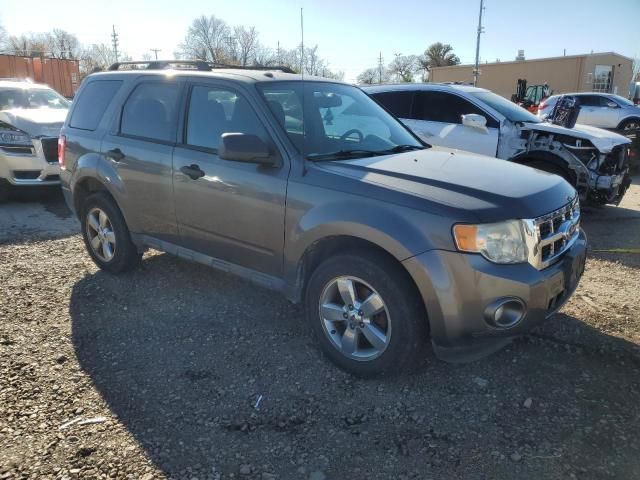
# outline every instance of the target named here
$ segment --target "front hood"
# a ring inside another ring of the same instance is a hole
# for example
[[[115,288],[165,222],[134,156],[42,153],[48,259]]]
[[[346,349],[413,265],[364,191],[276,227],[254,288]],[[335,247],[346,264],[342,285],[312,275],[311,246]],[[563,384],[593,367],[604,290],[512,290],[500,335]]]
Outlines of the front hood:
[[[68,110],[64,109],[39,108],[37,109],[13,109],[0,111],[0,121],[4,122],[28,134],[32,137],[47,136],[58,136],[66,117]]]
[[[425,150],[378,157],[323,163],[320,167],[341,175],[352,177],[364,182],[376,184],[394,192],[423,199],[418,207],[434,214],[455,215],[455,219],[468,218],[478,222],[490,222],[523,218],[535,218],[562,207],[577,195],[575,190],[561,177],[495,158],[436,147]],[[389,198],[380,198],[383,202]]]
[[[600,128],[579,124],[570,129],[547,122],[539,123],[524,122],[526,128],[536,131],[541,131],[576,137],[588,140],[602,153],[609,153],[615,146],[623,144],[630,143],[629,139],[621,135]]]

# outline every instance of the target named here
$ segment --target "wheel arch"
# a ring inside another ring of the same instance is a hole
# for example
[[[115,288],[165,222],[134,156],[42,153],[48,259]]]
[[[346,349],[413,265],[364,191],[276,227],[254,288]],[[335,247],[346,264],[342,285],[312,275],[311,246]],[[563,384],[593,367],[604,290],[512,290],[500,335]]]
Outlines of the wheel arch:
[[[295,273],[295,277],[286,282],[285,294],[290,301],[297,302],[301,300],[312,273],[321,263],[325,259],[339,253],[361,253],[365,255],[377,255],[394,264],[406,277],[425,312],[426,308],[418,287],[413,277],[400,260],[387,249],[369,240],[350,235],[331,235],[317,240],[307,247],[299,261]],[[426,313],[425,320],[427,328],[430,328]]]
[[[562,171],[564,174],[564,178],[570,182],[572,186],[577,187],[578,173],[570,167],[570,163],[565,159],[558,155],[552,152],[541,150],[531,150],[511,159],[515,163],[535,168],[534,164],[546,163],[555,167]]]
[[[631,115],[622,119],[619,123],[616,128],[617,130],[621,130],[624,124],[632,120],[640,123],[640,116]]]

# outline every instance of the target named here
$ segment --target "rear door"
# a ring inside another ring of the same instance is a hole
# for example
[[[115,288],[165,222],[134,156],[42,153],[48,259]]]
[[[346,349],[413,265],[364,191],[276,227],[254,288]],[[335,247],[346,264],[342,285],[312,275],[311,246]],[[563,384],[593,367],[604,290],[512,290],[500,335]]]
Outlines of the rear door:
[[[276,167],[229,161],[219,158],[218,150],[221,134],[229,132],[253,134],[260,137],[277,151],[265,113],[254,99],[238,89],[237,85],[224,82],[202,80],[190,83],[182,137],[174,152],[174,186],[176,210],[182,245],[215,258],[277,277],[281,275],[284,238],[285,199],[289,166],[288,159],[283,156],[281,165]],[[195,169],[202,171],[200,176],[188,176]]]
[[[121,108],[112,131],[105,136],[102,143],[102,154],[111,162],[117,173],[123,186],[119,200],[127,218],[128,223],[132,231],[174,242],[178,240],[176,218],[173,199],[172,174],[172,156],[175,144],[179,110],[178,106],[181,98],[184,81],[174,78],[154,78],[142,80],[134,87]]]
[[[491,116],[467,100],[457,95],[441,91],[419,91],[413,101],[412,118],[405,122],[416,134],[429,144],[464,150],[495,157],[497,152],[499,133],[499,123]],[[484,116],[487,121],[486,128],[473,128],[462,125],[462,115],[477,114]]]

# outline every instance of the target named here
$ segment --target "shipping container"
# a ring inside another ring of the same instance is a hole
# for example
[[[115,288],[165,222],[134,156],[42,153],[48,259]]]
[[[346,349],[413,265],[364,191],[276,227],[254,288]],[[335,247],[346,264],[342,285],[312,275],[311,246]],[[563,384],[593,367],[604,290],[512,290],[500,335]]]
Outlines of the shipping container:
[[[72,98],[79,87],[80,81],[79,62],[76,60],[66,59],[44,58],[34,57],[36,58],[0,54],[0,78],[14,78],[29,79],[36,83],[42,83],[46,84],[67,98]]]

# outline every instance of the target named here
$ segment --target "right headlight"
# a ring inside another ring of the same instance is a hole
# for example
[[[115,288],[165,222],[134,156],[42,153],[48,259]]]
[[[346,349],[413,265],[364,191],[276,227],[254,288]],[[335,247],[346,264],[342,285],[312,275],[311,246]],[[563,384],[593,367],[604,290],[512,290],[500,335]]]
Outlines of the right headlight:
[[[453,226],[453,236],[457,247],[460,251],[480,254],[492,262],[502,264],[511,264],[528,262],[528,255],[523,222],[519,220],[510,220],[502,222],[487,224],[458,224]]]

